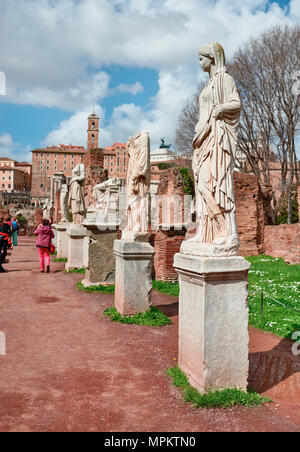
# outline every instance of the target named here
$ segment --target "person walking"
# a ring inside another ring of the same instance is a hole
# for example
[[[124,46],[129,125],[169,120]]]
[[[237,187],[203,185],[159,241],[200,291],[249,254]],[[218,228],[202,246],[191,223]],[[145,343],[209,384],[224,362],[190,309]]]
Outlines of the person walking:
[[[18,237],[19,225],[17,219],[18,218],[13,218],[12,225],[12,232],[13,246],[17,246],[18,244]]]
[[[45,265],[46,267],[46,272],[50,274],[50,250],[53,237],[54,239],[54,234],[49,224],[49,220],[43,219],[42,223],[37,228],[34,233],[37,237],[36,245],[39,251],[40,263],[41,272],[44,273],[45,271]]]

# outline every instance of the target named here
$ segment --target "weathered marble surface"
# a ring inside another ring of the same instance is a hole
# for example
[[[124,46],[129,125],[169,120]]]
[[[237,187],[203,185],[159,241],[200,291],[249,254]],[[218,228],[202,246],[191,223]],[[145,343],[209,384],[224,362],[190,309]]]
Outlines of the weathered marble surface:
[[[87,229],[81,225],[77,225],[71,224],[67,230],[68,244],[68,261],[65,267],[67,271],[74,269],[79,269],[88,267],[88,252],[89,240],[87,236]]]
[[[113,248],[114,242],[117,238],[118,232],[109,230],[101,231],[96,227],[88,226],[89,252],[89,264],[85,274],[85,278],[82,282],[85,287],[88,287],[92,285],[100,285],[111,284],[115,282],[115,258]]]
[[[70,182],[69,189],[69,196],[68,205],[72,212],[73,218],[73,225],[80,225],[83,223],[85,212],[84,186],[86,176],[84,164],[79,164],[73,169],[72,174],[72,178]]]
[[[248,272],[250,265],[243,257],[200,257],[188,255],[177,254],[174,261],[174,265],[179,274],[180,289],[179,308],[179,366],[187,375],[192,386],[196,387],[200,392],[210,389],[238,388],[247,390],[249,363],[248,359],[249,347],[248,320]]]
[[[196,208],[198,228],[196,236],[190,240],[194,243],[193,250],[197,249],[198,244],[213,244],[238,251],[239,245],[238,234],[235,211],[236,212],[233,182],[233,171],[236,149],[237,136],[241,107],[240,98],[234,80],[226,71],[224,49],[219,43],[213,42],[199,49],[199,58],[202,69],[209,74],[210,78],[200,95],[199,102],[199,120],[195,129],[196,134],[193,143],[194,150],[193,163],[196,197]]]
[[[122,314],[132,314],[145,312],[150,308],[151,304],[152,280],[152,274],[154,254],[154,249],[149,243],[127,242],[117,239],[114,243],[114,251],[116,259],[116,280],[115,303],[116,309]]]
[[[150,160],[150,141],[149,132],[143,131],[129,139],[127,150],[129,155],[129,161],[126,184],[127,196],[126,209],[128,220],[127,226],[122,236],[122,240],[135,240],[136,237],[143,236],[148,233],[149,205],[149,193],[151,173]]]

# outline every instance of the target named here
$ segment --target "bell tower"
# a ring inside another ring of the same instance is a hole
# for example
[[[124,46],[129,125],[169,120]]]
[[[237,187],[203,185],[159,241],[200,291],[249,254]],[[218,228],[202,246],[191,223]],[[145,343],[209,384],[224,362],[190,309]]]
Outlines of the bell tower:
[[[94,113],[88,117],[88,127],[87,134],[88,132],[87,146],[87,150],[95,149],[99,147],[99,117]]]

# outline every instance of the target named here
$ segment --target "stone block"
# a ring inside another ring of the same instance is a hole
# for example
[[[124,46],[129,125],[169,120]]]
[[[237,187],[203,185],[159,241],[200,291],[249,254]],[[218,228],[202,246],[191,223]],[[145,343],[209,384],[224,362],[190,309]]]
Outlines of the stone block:
[[[83,268],[88,266],[88,244],[89,240],[87,236],[87,229],[83,226],[71,224],[67,230],[68,244],[68,261],[65,268],[68,271],[75,269]]]
[[[70,225],[69,223],[58,223],[57,228],[57,257],[58,259],[67,258],[68,256],[68,241],[67,230]]]
[[[211,389],[216,390],[236,387],[243,390],[247,388],[249,365],[248,302],[248,272],[250,265],[243,257],[204,257],[183,255],[179,253],[175,255],[174,265],[179,275],[180,290],[179,309],[179,366],[186,374],[192,386],[201,392]]]
[[[109,284],[113,284],[115,281],[115,258],[113,249],[114,243],[118,235],[118,231],[111,231],[108,227],[106,231],[100,230],[95,226],[88,226],[89,251],[88,266],[86,270],[85,278],[82,282],[85,287]]]
[[[147,312],[151,305],[152,276],[154,253],[154,249],[149,243],[143,242],[127,242],[117,239],[114,243],[114,251],[116,258],[116,276],[115,305],[116,309],[123,315]]]

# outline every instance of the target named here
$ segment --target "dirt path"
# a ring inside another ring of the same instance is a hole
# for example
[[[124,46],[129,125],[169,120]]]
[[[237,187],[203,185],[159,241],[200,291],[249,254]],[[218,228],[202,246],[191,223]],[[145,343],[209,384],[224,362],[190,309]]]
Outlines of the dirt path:
[[[39,273],[37,253],[32,239],[21,238],[19,247],[14,250],[6,267],[8,273],[1,275],[0,320],[0,330],[6,334],[7,344],[7,356],[0,356],[0,431],[35,431],[170,432],[234,431],[300,431],[300,363],[290,353],[290,343],[257,331],[251,331],[251,385],[271,396],[276,403],[255,409],[237,408],[229,410],[197,410],[183,402],[179,391],[173,387],[165,372],[177,362],[177,299],[154,293],[154,304],[158,305],[172,317],[172,325],[162,328],[120,325],[112,322],[102,315],[105,309],[113,305],[113,296],[79,293],[74,284],[81,279],[79,275],[68,275],[61,272],[64,264],[53,264],[49,275]]]

